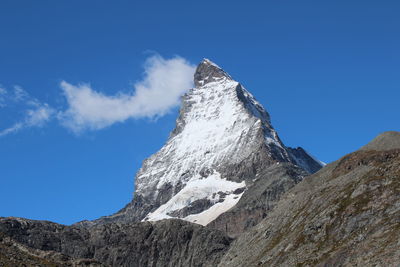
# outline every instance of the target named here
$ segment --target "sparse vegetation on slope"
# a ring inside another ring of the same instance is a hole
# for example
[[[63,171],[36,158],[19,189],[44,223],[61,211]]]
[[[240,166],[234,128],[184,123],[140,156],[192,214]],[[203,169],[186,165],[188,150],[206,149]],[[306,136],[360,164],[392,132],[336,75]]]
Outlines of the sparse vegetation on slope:
[[[221,262],[221,266],[241,266],[245,264],[253,266],[388,266],[396,266],[400,261],[400,179],[400,149],[380,150],[378,145],[370,144],[375,150],[361,150],[346,156],[336,162],[329,165],[317,173],[307,178],[289,191],[272,212],[257,226],[240,237],[233,244]],[[379,142],[386,144],[391,141],[378,138]]]

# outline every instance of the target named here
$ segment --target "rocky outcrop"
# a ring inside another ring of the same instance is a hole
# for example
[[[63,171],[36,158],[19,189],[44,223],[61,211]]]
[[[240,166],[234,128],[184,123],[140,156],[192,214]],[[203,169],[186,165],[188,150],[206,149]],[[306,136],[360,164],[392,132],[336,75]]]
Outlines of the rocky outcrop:
[[[82,266],[91,267],[100,267],[107,266],[95,260],[91,259],[80,259],[76,260],[66,255],[53,251],[44,251],[36,249],[23,245],[19,243],[7,236],[0,232],[0,266],[6,266],[4,267],[15,266],[35,267],[42,266],[50,266],[52,267],[65,266],[84,267]]]
[[[120,224],[112,223],[96,226],[89,229],[71,226],[66,226],[44,221],[35,221],[17,218],[0,218],[0,232],[2,243],[0,243],[0,261],[6,257],[11,260],[34,264],[39,263],[43,266],[90,266],[215,266],[230,245],[231,239],[226,236],[219,231],[211,230],[199,225],[179,220],[166,220],[152,223],[148,222],[133,224]],[[19,255],[12,258],[13,254]]]
[[[400,141],[400,134],[384,133],[362,149],[346,156],[335,162],[328,165],[315,174],[306,178],[286,193],[271,212],[256,226],[240,236],[232,245],[230,249],[221,262],[219,266],[398,266],[400,259],[400,149],[396,148]]]

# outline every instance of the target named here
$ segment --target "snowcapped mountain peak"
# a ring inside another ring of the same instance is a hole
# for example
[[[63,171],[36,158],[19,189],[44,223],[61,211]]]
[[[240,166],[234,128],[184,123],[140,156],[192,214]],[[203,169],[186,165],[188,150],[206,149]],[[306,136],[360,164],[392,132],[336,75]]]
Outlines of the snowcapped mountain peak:
[[[197,67],[194,76],[194,83],[196,87],[200,87],[210,82],[218,81],[226,79],[228,80],[232,80],[231,76],[227,73],[221,68],[219,66],[208,59],[203,59]]]
[[[183,96],[179,116],[176,121],[176,126],[164,146],[156,153],[144,161],[136,176],[134,199],[127,207],[111,217],[135,220],[158,220],[166,218],[180,218],[205,225],[234,206],[240,199],[244,190],[257,178],[257,174],[267,168],[280,162],[292,163],[311,173],[322,167],[302,149],[293,149],[285,146],[272,126],[269,115],[260,103],[247,90],[220,67],[208,59],[204,59],[198,66],[194,75],[195,87]]]

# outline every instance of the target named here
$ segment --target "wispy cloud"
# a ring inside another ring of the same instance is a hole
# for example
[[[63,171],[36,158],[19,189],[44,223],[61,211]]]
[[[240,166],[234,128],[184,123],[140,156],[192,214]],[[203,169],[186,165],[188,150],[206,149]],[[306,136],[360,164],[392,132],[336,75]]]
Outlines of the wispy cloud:
[[[17,132],[23,128],[23,123],[19,122],[16,123],[12,126],[8,128],[4,129],[0,131],[0,136],[4,136],[9,134]]]
[[[15,133],[25,128],[34,127],[42,127],[46,123],[52,119],[56,112],[55,109],[51,108],[48,104],[40,102],[39,100],[29,95],[22,87],[18,86],[14,86],[12,94],[10,93],[4,88],[0,88],[0,104],[3,107],[17,102],[22,105],[23,109],[24,109],[23,113],[24,115],[22,119],[16,122],[11,126],[7,128],[0,131],[0,137],[10,134]]]
[[[120,92],[114,95],[107,95],[94,89],[88,84],[82,84],[74,85],[65,81],[59,83],[67,104],[66,109],[54,108],[33,97],[20,86],[14,86],[10,91],[0,85],[0,108],[18,107],[18,114],[22,111],[23,117],[4,129],[0,130],[0,137],[17,132],[29,127],[42,127],[52,119],[57,119],[60,124],[77,134],[87,130],[98,130],[119,122],[123,122],[132,118],[151,118],[163,116],[180,103],[180,96],[193,86],[193,75],[196,67],[183,58],[177,56],[169,59],[164,58],[158,55],[153,55],[147,59],[144,65],[144,75],[142,80],[135,83],[131,92],[126,93]]]
[[[17,85],[15,86],[14,87],[12,99],[13,101],[18,102],[26,101],[31,99],[35,100],[34,98],[30,97],[28,93],[20,86]]]
[[[147,58],[145,65],[144,79],[134,84],[134,90],[130,93],[118,93],[112,96],[109,96],[97,91],[93,90],[90,85],[86,84],[73,85],[65,81],[60,84],[66,98],[68,105],[68,109],[60,113],[58,117],[63,125],[76,133],[86,130],[96,130],[104,128],[118,122],[122,122],[131,118],[142,118],[146,117],[150,118],[164,115],[179,104],[180,97],[184,92],[192,87],[193,74],[196,67],[181,57],[176,57],[169,59],[165,59],[158,55]]]

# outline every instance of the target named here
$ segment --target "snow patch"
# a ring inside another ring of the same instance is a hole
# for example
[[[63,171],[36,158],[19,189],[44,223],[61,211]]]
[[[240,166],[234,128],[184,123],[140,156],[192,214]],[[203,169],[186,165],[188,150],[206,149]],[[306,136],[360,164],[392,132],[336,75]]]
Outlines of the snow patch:
[[[148,214],[146,218],[142,221],[156,221],[164,219],[174,218],[168,215],[170,213],[188,206],[195,201],[206,198],[215,203],[212,207],[207,210],[195,215],[190,215],[182,219],[205,225],[218,216],[235,205],[239,200],[242,194],[232,194],[237,189],[245,187],[245,182],[238,183],[221,178],[220,173],[215,172],[206,178],[204,178],[198,175],[187,183],[184,188],[180,191],[167,202],[154,211]],[[218,191],[227,194],[223,202],[218,202],[219,198]]]

